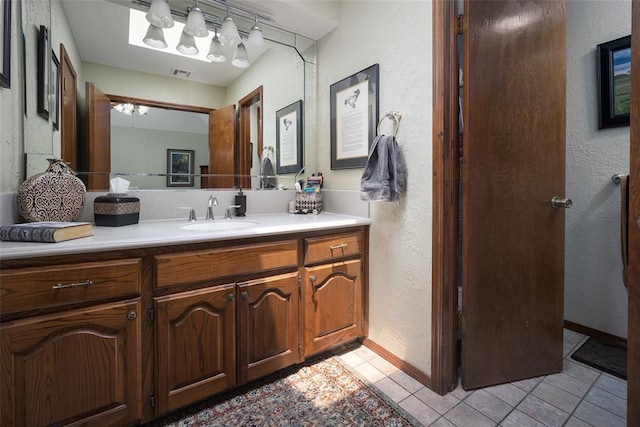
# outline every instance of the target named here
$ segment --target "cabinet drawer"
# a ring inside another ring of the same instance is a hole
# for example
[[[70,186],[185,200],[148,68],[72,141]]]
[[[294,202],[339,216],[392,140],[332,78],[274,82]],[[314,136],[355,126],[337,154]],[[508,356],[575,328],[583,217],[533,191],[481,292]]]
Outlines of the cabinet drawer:
[[[297,240],[291,240],[282,242],[225,248],[176,254],[159,255],[154,257],[156,278],[155,282],[157,287],[200,282],[245,274],[257,273],[282,268],[297,268]]]
[[[344,234],[334,235],[326,237],[311,238],[305,239],[304,248],[305,265],[322,262],[332,261],[338,259],[348,257],[362,253],[362,233],[346,233]]]
[[[141,258],[60,265],[51,266],[4,270],[0,272],[0,309],[3,315],[22,311],[61,306],[71,304],[96,301],[139,294],[141,285],[141,273],[140,268]]]

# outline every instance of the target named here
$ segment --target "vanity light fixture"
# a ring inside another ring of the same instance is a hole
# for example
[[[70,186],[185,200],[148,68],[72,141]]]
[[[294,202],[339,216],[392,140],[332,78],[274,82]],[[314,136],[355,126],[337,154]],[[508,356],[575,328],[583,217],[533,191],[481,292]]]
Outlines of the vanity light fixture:
[[[176,48],[179,52],[188,55],[196,55],[200,52],[196,45],[195,40],[193,36],[183,31],[180,37],[180,41]]]
[[[223,46],[221,42],[218,37],[217,31],[214,27],[214,37],[212,38],[209,50],[207,57],[210,61],[215,62],[223,62],[227,61],[227,57],[223,50]]]
[[[241,42],[241,38],[238,31],[237,27],[232,17],[230,15],[228,7],[227,9],[227,14],[223,21],[223,22],[220,34],[220,40],[223,44],[228,45],[236,46]]]
[[[231,63],[235,66],[239,68],[246,68],[250,66],[250,63],[246,49],[242,41],[236,46],[234,53]]]
[[[263,34],[261,28],[258,26],[257,15],[254,19],[254,24],[252,27],[248,36],[247,43],[257,46],[264,46],[264,39]]]
[[[170,7],[166,0],[153,0],[150,5],[149,9],[146,15],[146,18],[149,23],[157,27],[162,28],[170,28],[174,26],[174,22],[171,13]]]
[[[189,35],[195,37],[207,37],[209,33],[207,29],[204,16],[198,4],[198,0],[195,0],[194,6],[189,12],[185,26],[183,31]]]
[[[163,28],[158,27],[152,24],[149,24],[146,34],[143,39],[144,43],[154,48],[163,49],[168,46],[165,40]]]

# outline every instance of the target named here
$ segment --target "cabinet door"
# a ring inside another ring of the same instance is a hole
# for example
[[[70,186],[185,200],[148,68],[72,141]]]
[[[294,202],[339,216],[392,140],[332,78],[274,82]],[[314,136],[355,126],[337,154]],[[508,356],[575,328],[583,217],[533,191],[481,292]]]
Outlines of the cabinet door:
[[[235,323],[236,310],[235,305],[235,285],[226,285],[186,292],[155,298],[156,324],[156,351],[157,359],[155,376],[158,414],[163,413],[191,404],[235,385],[236,354]]]
[[[141,343],[140,304],[139,300],[124,301],[44,316],[34,317],[7,323],[0,328],[0,371],[2,415],[0,425],[9,426],[31,426],[81,424],[98,426],[132,424],[141,418]]]
[[[304,349],[305,357],[321,352],[344,342],[360,337],[362,333],[362,264],[361,259],[306,268],[304,277],[303,294],[305,319],[304,338],[305,345]]]
[[[301,354],[299,354],[299,296],[298,277],[297,272],[244,283],[238,286],[238,290],[240,298],[239,313],[239,360],[240,382],[247,382],[301,361]]]

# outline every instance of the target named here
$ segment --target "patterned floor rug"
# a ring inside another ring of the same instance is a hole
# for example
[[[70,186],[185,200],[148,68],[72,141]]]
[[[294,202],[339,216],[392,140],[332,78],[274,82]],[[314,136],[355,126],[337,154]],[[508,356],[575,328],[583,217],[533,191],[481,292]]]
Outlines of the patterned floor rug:
[[[342,363],[336,355],[323,359],[310,362],[285,370],[266,379],[251,384],[231,393],[227,393],[192,407],[187,410],[156,421],[152,425],[165,427],[206,426],[234,427],[283,426],[338,426],[387,427],[420,425],[411,416]]]

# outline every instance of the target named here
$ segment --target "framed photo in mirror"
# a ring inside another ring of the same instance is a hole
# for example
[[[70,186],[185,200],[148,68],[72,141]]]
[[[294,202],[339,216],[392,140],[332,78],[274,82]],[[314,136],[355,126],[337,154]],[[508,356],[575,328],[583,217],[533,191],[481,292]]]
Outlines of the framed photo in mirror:
[[[50,72],[50,62],[49,55],[51,50],[50,45],[48,31],[47,27],[41,25],[39,30],[37,64],[37,113],[43,118],[48,121],[50,104],[49,98],[50,90],[50,81],[51,77]]]
[[[51,52],[51,89],[50,93],[51,101],[51,105],[50,109],[52,120],[52,125],[55,130],[59,130],[60,104],[60,63],[53,49]]]
[[[195,150],[167,149],[167,174],[166,183],[167,187],[194,187],[194,158]]]
[[[631,36],[627,36],[598,45],[596,50],[598,71],[598,128],[602,129],[630,125],[631,72]]]
[[[330,86],[331,157],[331,169],[363,168],[368,157],[370,144],[375,136],[375,129],[379,114],[379,64],[375,64]]]
[[[303,168],[303,127],[302,114],[303,104],[301,99],[276,112],[276,173],[280,174],[297,173]]]
[[[0,45],[0,59],[2,62],[0,72],[0,87],[10,88],[10,72],[11,66],[10,62],[11,58],[11,0],[0,0],[2,4],[0,6],[0,34],[2,34],[2,42]]]

